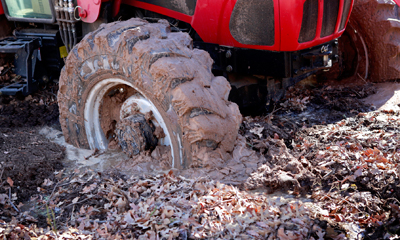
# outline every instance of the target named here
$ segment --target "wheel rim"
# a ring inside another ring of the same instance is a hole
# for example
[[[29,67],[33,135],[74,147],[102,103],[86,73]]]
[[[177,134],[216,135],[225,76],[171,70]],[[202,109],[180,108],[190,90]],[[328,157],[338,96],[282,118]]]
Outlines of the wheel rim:
[[[152,102],[140,91],[130,83],[122,79],[114,78],[108,78],[110,79],[105,79],[97,83],[89,92],[85,105],[84,112],[85,130],[88,142],[91,149],[96,149],[105,150],[108,146],[108,141],[103,131],[101,124],[100,107],[103,101],[104,96],[109,90],[118,85],[125,85],[135,90],[137,93],[125,100],[120,110],[120,116],[123,116],[122,112],[127,112],[130,105],[134,103],[137,104],[140,113],[145,114],[152,111],[154,117],[152,121],[156,127],[161,127],[166,137],[159,139],[159,145],[170,146],[172,158],[172,166],[175,166],[175,159],[172,141],[171,142],[170,132],[161,114]],[[178,143],[180,145],[179,140]]]

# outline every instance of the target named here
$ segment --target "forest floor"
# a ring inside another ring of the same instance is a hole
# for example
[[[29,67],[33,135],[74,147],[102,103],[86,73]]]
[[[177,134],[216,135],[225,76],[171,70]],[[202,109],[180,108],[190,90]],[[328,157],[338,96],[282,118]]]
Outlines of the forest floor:
[[[272,113],[256,117],[244,117],[231,159],[225,161],[211,156],[208,163],[185,170],[171,170],[161,161],[162,153],[154,151],[132,159],[117,151],[105,151],[79,150],[64,142],[58,119],[57,84],[53,83],[33,95],[24,98],[0,96],[0,238],[13,239],[91,239],[197,239],[201,238],[228,239],[400,239],[400,84],[395,82],[379,84],[349,81],[329,82],[293,86]]]

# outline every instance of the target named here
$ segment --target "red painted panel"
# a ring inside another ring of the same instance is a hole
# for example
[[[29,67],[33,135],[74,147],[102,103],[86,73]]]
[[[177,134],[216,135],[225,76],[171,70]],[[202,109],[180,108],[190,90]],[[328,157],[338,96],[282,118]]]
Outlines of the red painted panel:
[[[319,45],[332,40],[341,36],[344,30],[340,31],[341,32],[336,31],[332,35],[321,38],[320,35],[322,26],[323,12],[323,0],[319,0],[319,10],[316,37],[311,41],[303,43],[298,43],[298,37],[300,32],[303,14],[303,7],[305,0],[280,0],[281,5],[280,11],[281,33],[281,47],[278,51],[294,51],[308,48]],[[336,30],[338,30],[341,19],[342,14],[341,11],[338,15],[336,26]],[[343,0],[341,0],[340,6],[343,6]],[[353,7],[354,1],[352,1],[351,8]],[[347,21],[348,21],[350,14],[347,17]],[[339,9],[342,11],[342,8]]]
[[[400,0],[394,0],[395,3],[399,6],[400,6]]]
[[[122,0],[122,3],[130,5],[136,7],[152,11],[164,15],[169,16],[182,21],[190,23],[192,18],[192,17],[185,14],[181,13],[168,9],[158,6],[135,0]]]
[[[4,14],[4,9],[3,9],[1,1],[0,2],[0,15]]]
[[[280,27],[279,16],[280,12],[278,11],[279,7],[279,1],[274,1],[275,17],[275,41],[273,46],[262,46],[243,44],[235,40],[231,34],[229,29],[230,17],[236,3],[236,0],[224,0],[220,1],[210,0],[198,0],[195,12],[192,21],[192,25],[201,38],[206,42],[219,44],[219,45],[266,50],[279,50],[280,46]]]
[[[112,16],[115,17],[116,17],[120,9],[121,0],[114,0],[113,5]]]

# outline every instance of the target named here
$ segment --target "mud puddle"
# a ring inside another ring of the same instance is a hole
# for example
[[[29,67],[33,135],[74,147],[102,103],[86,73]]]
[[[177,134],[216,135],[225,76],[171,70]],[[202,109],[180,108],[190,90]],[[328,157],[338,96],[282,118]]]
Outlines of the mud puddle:
[[[64,166],[71,169],[88,168],[92,169],[96,171],[103,171],[110,170],[116,167],[123,162],[128,160],[129,158],[127,155],[120,151],[106,150],[107,151],[92,150],[76,148],[70,144],[66,143],[63,135],[61,131],[47,126],[45,126],[39,130],[39,133],[44,136],[51,141],[65,148],[65,153]]]
[[[169,151],[156,153],[157,149],[151,153],[147,152],[130,158],[120,150],[105,150],[101,151],[95,150],[90,150],[77,148],[65,142],[62,132],[56,129],[47,126],[40,129],[39,133],[46,137],[51,141],[65,148],[65,155],[64,166],[72,171],[75,169],[79,169],[83,170],[88,169],[101,172],[108,171],[116,171],[129,176],[134,176],[168,172],[171,168],[168,164],[168,159],[163,160]],[[265,161],[264,157],[250,149],[243,137],[239,136],[232,155],[226,162],[225,157],[218,152],[213,152],[199,151],[197,156],[202,159],[202,165],[184,170],[173,169],[174,173],[182,176],[195,178],[198,177],[206,177],[229,184],[241,186],[246,179]]]

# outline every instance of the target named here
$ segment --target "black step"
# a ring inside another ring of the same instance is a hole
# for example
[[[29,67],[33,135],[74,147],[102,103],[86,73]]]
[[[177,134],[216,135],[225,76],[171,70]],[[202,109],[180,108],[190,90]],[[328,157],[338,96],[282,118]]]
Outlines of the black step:
[[[29,51],[29,47],[37,48],[39,45],[39,39],[37,38],[6,38],[1,40],[0,41],[0,53],[14,53],[20,50],[24,50],[28,52]]]

